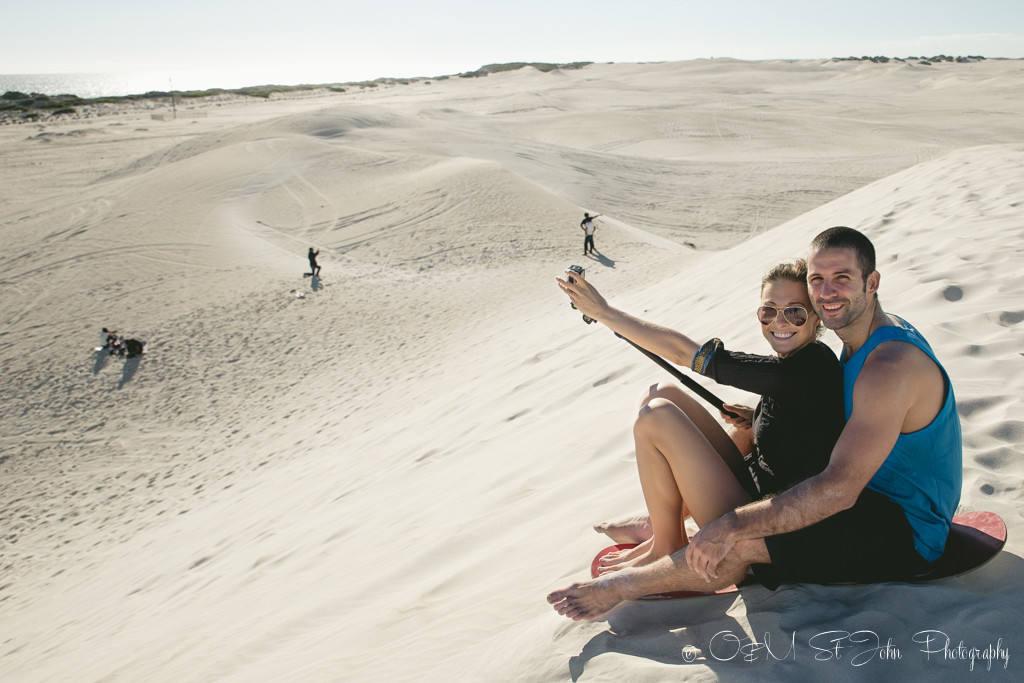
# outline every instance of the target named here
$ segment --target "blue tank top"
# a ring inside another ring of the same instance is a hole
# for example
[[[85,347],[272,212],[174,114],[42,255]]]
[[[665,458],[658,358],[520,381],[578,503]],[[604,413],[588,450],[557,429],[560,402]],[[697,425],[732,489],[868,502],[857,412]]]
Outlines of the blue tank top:
[[[913,326],[895,316],[900,326],[881,327],[873,332],[863,346],[849,358],[842,358],[845,413],[848,421],[851,413],[854,384],[868,355],[882,342],[896,340],[912,344],[927,354],[942,372],[946,389],[945,401],[936,418],[926,427],[918,431],[900,435],[893,449],[866,487],[884,494],[901,506],[914,532],[915,549],[925,560],[932,562],[940,556],[944,548],[953,516],[959,502],[962,480],[962,434],[953,391],[948,375],[936,358],[929,344]]]

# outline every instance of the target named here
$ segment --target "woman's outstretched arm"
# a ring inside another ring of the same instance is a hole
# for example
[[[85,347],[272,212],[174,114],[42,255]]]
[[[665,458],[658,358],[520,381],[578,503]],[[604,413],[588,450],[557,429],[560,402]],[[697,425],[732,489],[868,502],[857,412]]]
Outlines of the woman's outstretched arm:
[[[646,349],[678,365],[690,366],[701,345],[678,331],[638,318],[610,305],[604,297],[589,283],[577,273],[567,270],[567,279],[555,278],[558,285],[567,295],[581,313],[600,322],[610,329]]]

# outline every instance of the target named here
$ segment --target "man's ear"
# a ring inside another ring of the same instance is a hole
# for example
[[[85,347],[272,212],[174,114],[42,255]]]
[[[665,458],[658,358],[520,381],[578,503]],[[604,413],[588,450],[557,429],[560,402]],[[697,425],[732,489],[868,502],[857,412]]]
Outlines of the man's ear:
[[[868,276],[866,283],[866,290],[868,293],[877,294],[880,283],[880,274],[877,270],[873,270]]]

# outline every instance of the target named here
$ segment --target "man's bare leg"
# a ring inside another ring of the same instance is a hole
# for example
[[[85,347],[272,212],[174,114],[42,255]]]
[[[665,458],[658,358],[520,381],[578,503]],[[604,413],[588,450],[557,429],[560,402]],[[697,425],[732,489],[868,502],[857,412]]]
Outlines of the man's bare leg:
[[[623,601],[637,599],[646,595],[677,591],[712,591],[732,585],[743,579],[751,563],[770,563],[770,557],[763,539],[737,542],[718,567],[718,578],[709,583],[692,572],[686,564],[686,547],[644,566],[628,568],[588,581],[575,583],[564,589],[554,591],[547,596],[547,600],[559,614],[574,620],[594,620],[602,617]]]

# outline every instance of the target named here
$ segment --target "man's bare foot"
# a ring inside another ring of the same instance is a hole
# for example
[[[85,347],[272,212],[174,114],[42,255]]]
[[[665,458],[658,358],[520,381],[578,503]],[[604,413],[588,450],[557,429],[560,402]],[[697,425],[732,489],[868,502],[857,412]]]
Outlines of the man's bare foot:
[[[646,540],[633,548],[611,552],[601,557],[598,564],[602,567],[609,567],[630,561],[645,553],[650,549],[654,542],[653,537]]]
[[[616,520],[595,524],[594,529],[600,533],[604,533],[617,543],[641,543],[650,538],[653,534],[649,516],[645,513],[639,513]]]
[[[629,583],[624,574],[618,574],[613,577],[604,577],[581,583],[575,583],[565,589],[554,591],[547,596],[547,600],[559,614],[574,620],[596,620],[601,618],[621,602],[630,598],[618,588],[618,584]]]

